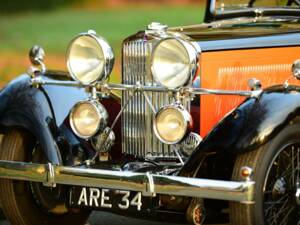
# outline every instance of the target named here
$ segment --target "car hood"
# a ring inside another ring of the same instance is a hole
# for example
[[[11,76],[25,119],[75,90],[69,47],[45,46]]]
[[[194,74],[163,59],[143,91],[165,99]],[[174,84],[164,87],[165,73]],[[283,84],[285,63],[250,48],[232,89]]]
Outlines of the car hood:
[[[224,20],[215,22],[198,24],[199,25],[193,25],[177,27],[169,28],[169,31],[181,32],[195,40],[209,40],[226,39],[233,38],[248,37],[278,34],[296,32],[300,32],[300,19],[291,17],[287,19],[281,18],[267,17],[269,18],[252,19],[254,18],[240,18],[228,20]]]
[[[185,35],[190,37],[194,41],[199,42],[200,46],[205,48],[201,50],[218,50],[218,46],[213,46],[213,44],[218,45],[217,41],[222,41],[224,40],[233,41],[237,39],[248,39],[249,43],[251,43],[251,39],[256,39],[262,37],[273,37],[291,34],[295,34],[300,33],[300,19],[292,17],[288,18],[280,18],[269,17],[265,18],[240,18],[220,21],[195,25],[176,27],[169,28],[169,31],[174,32],[179,32]],[[268,40],[267,42],[271,45],[276,38],[272,41]],[[230,45],[226,47],[232,48],[236,48],[230,44]],[[243,43],[239,43],[239,41],[235,41],[238,43],[243,47]],[[292,42],[292,45],[297,45],[299,41],[296,43]],[[299,38],[296,34],[295,40]],[[281,45],[283,42],[281,37],[281,39]],[[266,42],[266,48],[268,45]]]

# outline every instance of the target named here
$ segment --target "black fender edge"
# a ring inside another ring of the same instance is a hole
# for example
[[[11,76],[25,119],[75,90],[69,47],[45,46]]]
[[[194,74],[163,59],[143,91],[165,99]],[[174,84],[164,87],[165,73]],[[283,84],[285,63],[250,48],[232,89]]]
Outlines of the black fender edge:
[[[290,124],[300,123],[299,117],[300,113],[300,87],[294,86],[290,86],[279,85],[265,89],[262,93],[259,98],[248,98],[219,122],[203,140],[196,150],[192,154],[182,168],[180,174],[184,176],[198,176],[202,166],[210,170],[200,173],[206,177],[208,173],[218,174],[213,177],[230,179],[231,175],[231,170],[236,156],[257,149],[261,146],[269,142],[281,131]],[[208,156],[215,158],[204,165],[205,158],[209,158]],[[208,166],[209,163],[215,164]],[[213,175],[209,174],[210,178]]]

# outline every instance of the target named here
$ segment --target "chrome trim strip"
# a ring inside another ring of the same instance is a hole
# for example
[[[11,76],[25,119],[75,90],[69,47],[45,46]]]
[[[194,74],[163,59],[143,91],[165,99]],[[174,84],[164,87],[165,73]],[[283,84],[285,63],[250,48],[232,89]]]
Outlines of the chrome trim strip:
[[[0,177],[10,179],[27,181],[40,182],[54,186],[58,184],[95,187],[103,188],[120,189],[142,192],[144,196],[151,196],[158,194],[190,197],[215,199],[235,201],[247,204],[254,203],[254,190],[255,182],[251,181],[245,181],[241,182],[214,180],[173,176],[168,176],[145,173],[139,173],[93,169],[87,169],[44,164],[36,164],[20,162],[0,160]],[[53,170],[50,177],[48,168],[50,166]]]

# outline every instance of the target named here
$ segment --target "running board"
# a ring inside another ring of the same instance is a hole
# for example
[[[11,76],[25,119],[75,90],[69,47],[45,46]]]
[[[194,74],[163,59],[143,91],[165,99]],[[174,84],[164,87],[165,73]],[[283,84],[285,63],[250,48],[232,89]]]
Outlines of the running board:
[[[236,201],[247,204],[254,203],[254,189],[255,183],[249,179],[241,182],[215,180],[174,176],[169,176],[146,173],[140,173],[94,169],[79,168],[59,166],[50,164],[38,164],[10,161],[6,161],[0,160],[0,178],[37,182],[41,182],[46,186],[50,186],[54,187],[58,184],[115,189],[121,189],[142,192],[144,196],[155,196],[156,194],[202,198]]]

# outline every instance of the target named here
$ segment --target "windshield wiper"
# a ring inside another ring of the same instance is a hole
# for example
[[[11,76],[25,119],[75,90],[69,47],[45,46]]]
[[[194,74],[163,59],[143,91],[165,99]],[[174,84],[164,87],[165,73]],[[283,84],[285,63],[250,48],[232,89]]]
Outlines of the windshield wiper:
[[[248,7],[252,8],[256,0],[250,0],[248,3]]]
[[[300,6],[300,0],[288,0],[287,5],[287,6],[291,6],[294,2],[297,6]]]
[[[300,0],[288,0],[286,6],[290,6],[294,3],[298,6],[300,6]],[[253,6],[256,1],[257,0],[250,0],[248,3],[248,7],[250,8],[254,7]]]

